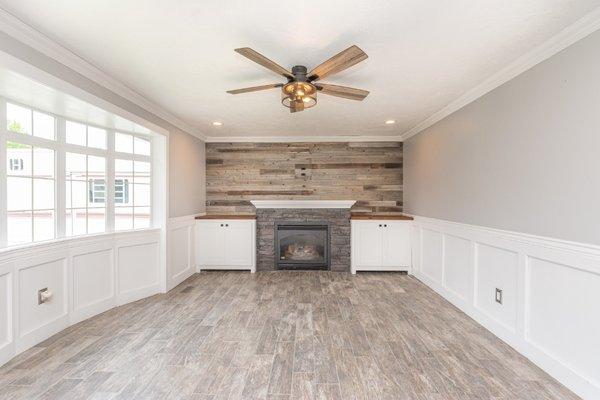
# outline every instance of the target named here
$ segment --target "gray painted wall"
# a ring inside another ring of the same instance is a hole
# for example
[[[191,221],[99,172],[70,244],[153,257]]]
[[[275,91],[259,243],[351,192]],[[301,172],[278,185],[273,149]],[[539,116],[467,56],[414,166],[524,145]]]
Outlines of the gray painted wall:
[[[169,131],[169,217],[174,217],[205,212],[205,171],[204,142],[174,126],[166,121],[102,86],[64,65],[17,40],[3,32],[0,32],[0,50],[1,50],[86,91]]]
[[[581,242],[600,244],[600,30],[491,92],[404,143],[404,203],[406,213]]]
[[[170,216],[172,217],[195,214],[205,211],[206,195],[206,171],[205,148],[204,142],[190,135],[178,130],[170,131],[169,144],[169,158]]]

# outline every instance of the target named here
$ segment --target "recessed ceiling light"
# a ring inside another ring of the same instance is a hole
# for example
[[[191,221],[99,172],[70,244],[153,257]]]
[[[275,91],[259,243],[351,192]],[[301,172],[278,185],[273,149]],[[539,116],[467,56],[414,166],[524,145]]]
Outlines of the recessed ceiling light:
[[[223,124],[222,122],[218,121],[214,121],[212,124],[212,125],[217,126],[222,126]]]
[[[386,120],[385,123],[386,124],[390,125],[395,123],[395,120],[393,120],[389,119],[391,120]]]

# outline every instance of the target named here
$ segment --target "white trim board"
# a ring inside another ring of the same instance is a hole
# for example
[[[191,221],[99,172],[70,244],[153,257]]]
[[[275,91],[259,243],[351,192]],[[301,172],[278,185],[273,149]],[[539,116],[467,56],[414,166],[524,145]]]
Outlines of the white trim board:
[[[249,200],[257,209],[350,209],[356,202],[356,200]]]
[[[597,345],[597,334],[600,330],[600,319],[595,308],[600,300],[600,246],[554,239],[418,216],[413,216],[411,238],[414,276],[420,280],[559,381],[584,399],[600,399],[600,371],[597,367],[600,349]],[[495,288],[503,290],[503,304],[494,302]]]
[[[237,136],[214,136],[205,138],[207,143],[295,143],[302,142],[306,143],[327,142],[398,142],[403,140],[400,135],[381,135],[377,136],[359,135],[360,136],[352,135],[341,135],[339,136],[251,136],[247,137]]]
[[[51,58],[122,97],[151,113],[190,134],[204,140],[206,139],[205,135],[179,118],[172,114],[106,73],[57,42],[19,19],[4,9],[0,8],[0,30],[45,55]]]
[[[399,136],[399,140],[403,141],[419,133],[493,90],[556,54],[592,33],[600,28],[600,6],[571,25],[567,27],[540,45],[531,50],[488,78],[421,122]]]

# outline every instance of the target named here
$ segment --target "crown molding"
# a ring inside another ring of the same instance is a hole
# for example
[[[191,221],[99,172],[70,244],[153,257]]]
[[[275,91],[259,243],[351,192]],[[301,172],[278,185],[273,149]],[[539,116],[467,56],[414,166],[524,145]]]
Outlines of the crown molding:
[[[407,131],[400,135],[402,142],[426,129],[467,105],[540,63],[594,32],[600,28],[600,6],[543,43],[517,59],[470,90]]]
[[[93,65],[70,50],[21,20],[4,9],[0,7],[0,30],[28,46],[60,63],[118,95],[180,129],[205,141],[207,137],[195,128],[146,98],[137,92]]]
[[[401,142],[402,138],[397,135],[389,136],[385,135],[371,136],[366,135],[354,136],[337,136],[332,135],[328,136],[250,136],[246,137],[240,136],[210,136],[206,138],[206,143],[286,143],[309,142]]]

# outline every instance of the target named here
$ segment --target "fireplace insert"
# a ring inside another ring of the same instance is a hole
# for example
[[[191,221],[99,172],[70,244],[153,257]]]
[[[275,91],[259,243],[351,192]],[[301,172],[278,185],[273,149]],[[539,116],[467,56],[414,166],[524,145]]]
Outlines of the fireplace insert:
[[[275,259],[276,269],[311,269],[328,270],[330,267],[330,241],[329,224],[325,222],[285,222],[275,222]]]

